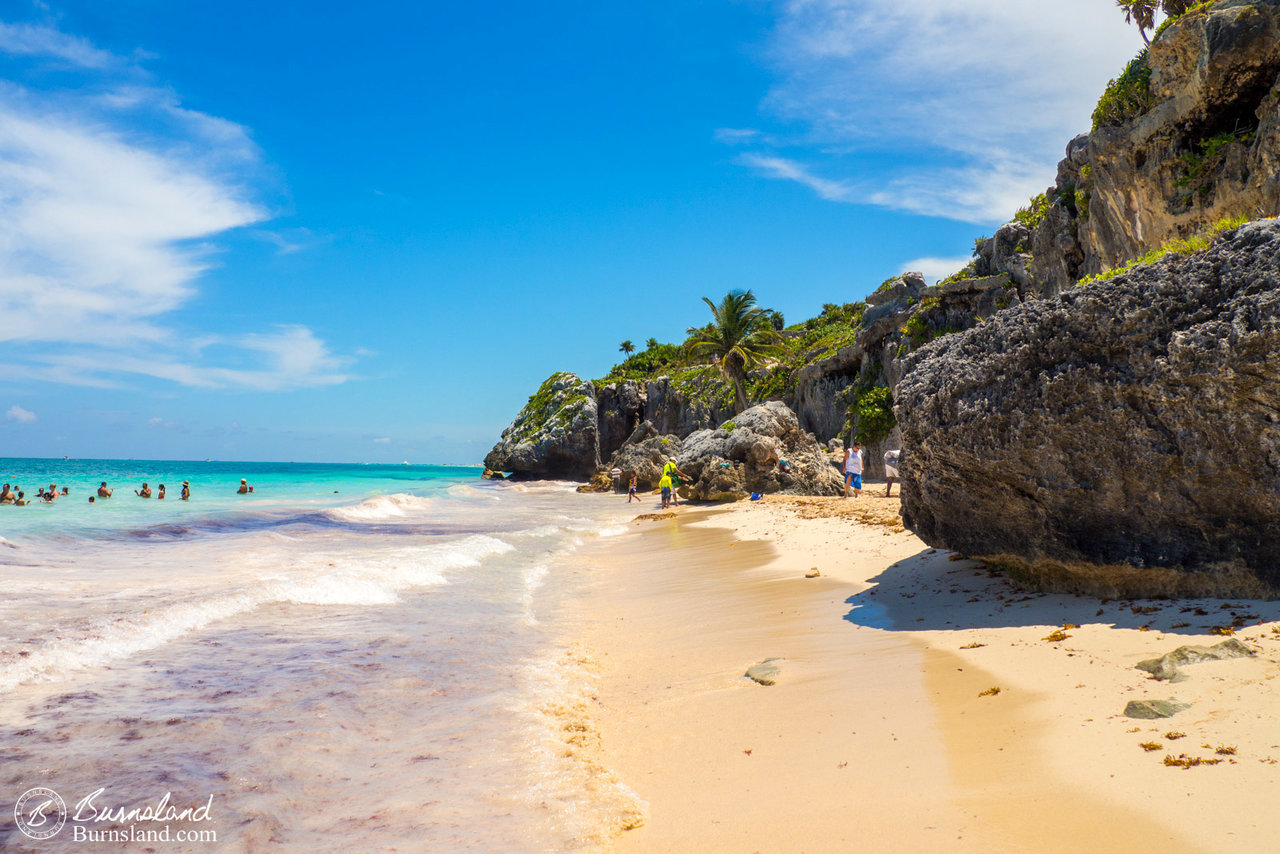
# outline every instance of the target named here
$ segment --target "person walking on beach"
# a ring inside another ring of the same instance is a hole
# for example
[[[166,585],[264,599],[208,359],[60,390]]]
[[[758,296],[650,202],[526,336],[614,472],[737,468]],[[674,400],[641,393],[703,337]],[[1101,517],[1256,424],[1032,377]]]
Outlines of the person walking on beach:
[[[180,496],[180,500],[186,501],[190,499],[190,489],[188,481],[184,480],[182,483],[182,488]]]
[[[142,498],[150,499],[152,496],[152,491],[147,482],[143,482],[140,490],[135,490],[135,494]]]
[[[102,481],[97,490],[97,497],[102,498],[111,498],[113,490],[109,488],[106,481]]]
[[[891,491],[894,480],[899,477],[898,468],[901,455],[901,450],[887,450],[884,455],[884,463],[887,483],[885,496],[891,497]]]
[[[630,504],[633,498],[636,502],[640,502],[637,493],[638,476],[633,473],[630,478],[628,493],[628,504]]]
[[[680,483],[682,478],[689,481],[689,476],[678,468],[673,458],[664,464],[663,475],[670,479],[671,491],[671,500],[674,506],[679,506],[678,496],[676,489]]]
[[[855,497],[861,497],[863,462],[860,442],[854,442],[850,448],[846,449],[844,461],[845,482],[844,497],[849,497],[851,488]]]

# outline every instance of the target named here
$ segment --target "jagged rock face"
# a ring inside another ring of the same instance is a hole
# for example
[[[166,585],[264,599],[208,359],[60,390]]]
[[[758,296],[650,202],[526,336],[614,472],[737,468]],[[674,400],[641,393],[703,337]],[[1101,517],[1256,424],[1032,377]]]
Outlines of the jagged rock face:
[[[657,486],[665,463],[678,455],[682,448],[682,441],[678,436],[660,434],[651,422],[646,421],[641,423],[633,433],[611,458],[608,466],[609,470],[615,467],[623,471],[622,481],[625,486],[633,474],[637,477],[637,485],[639,490],[651,490]]]
[[[503,432],[500,440],[484,459],[486,469],[512,472],[516,478],[552,478],[585,479],[599,468],[597,410],[595,391],[591,383],[582,381],[573,373],[556,373],[545,381],[514,421]]]
[[[770,493],[779,492],[835,495],[843,489],[840,476],[814,438],[801,430],[795,413],[780,401],[771,401],[748,409],[717,429],[697,431],[686,438],[677,459],[678,467],[692,477],[691,497],[701,500],[725,500],[741,498],[752,492]],[[781,471],[778,464],[785,459],[789,471]]]
[[[907,525],[931,545],[973,555],[1012,554],[1031,561],[1042,558],[1192,569],[1226,566],[1246,569],[1272,586],[1280,586],[1280,320],[1280,221],[1246,224],[1201,255],[1174,257],[1050,298],[1011,308],[968,332],[940,339],[913,355],[896,394],[898,420],[904,434],[903,515]]]
[[[1092,135],[1071,141],[1054,186],[1047,191],[1051,211],[1032,236],[1032,276],[1041,292],[1048,296],[1073,285],[1079,278],[1119,266],[1172,239],[1190,235],[1224,217],[1262,217],[1280,213],[1280,97],[1275,93],[1280,74],[1280,0],[1228,0],[1178,18],[1153,42],[1149,50],[1151,109],[1120,126],[1098,128]]]
[[[659,433],[686,436],[696,430],[705,428],[719,423],[733,414],[731,408],[722,408],[710,403],[688,399],[675,387],[669,378],[664,376],[646,384],[644,420],[651,421]]]
[[[630,380],[619,383],[611,383],[596,389],[596,397],[598,414],[599,452],[601,459],[607,459],[623,444],[643,419],[646,399],[643,390],[637,382]]]

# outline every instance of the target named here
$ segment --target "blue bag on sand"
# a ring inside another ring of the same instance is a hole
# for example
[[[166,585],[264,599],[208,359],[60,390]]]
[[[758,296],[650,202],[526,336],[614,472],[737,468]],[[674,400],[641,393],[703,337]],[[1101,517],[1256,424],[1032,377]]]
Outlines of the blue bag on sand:
[[[762,499],[762,493],[752,493],[749,500],[753,501],[757,501]]]

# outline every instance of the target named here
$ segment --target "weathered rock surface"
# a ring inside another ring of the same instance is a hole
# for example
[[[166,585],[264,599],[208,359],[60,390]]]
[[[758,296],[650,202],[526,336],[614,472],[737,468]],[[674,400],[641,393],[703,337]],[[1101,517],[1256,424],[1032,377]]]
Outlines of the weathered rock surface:
[[[599,468],[596,396],[591,383],[582,381],[573,373],[556,373],[546,380],[513,422],[503,432],[500,440],[484,459],[485,468],[501,472],[512,472],[516,478],[554,478],[585,479]]]
[[[1190,708],[1191,704],[1179,702],[1174,700],[1141,700],[1137,701],[1128,701],[1123,713],[1129,718],[1150,720],[1171,717],[1179,712]]]
[[[1184,645],[1158,658],[1144,660],[1135,665],[1136,668],[1148,672],[1157,680],[1181,681],[1187,678],[1179,667],[1203,662],[1255,656],[1255,652],[1237,639],[1231,638],[1213,646],[1193,645]]]
[[[826,453],[811,435],[801,430],[795,413],[780,401],[772,401],[748,409],[717,429],[697,431],[686,438],[677,459],[677,465],[694,479],[689,495],[696,500],[736,500],[753,492],[834,495],[843,490],[840,475],[831,465]],[[779,463],[785,460],[789,466],[786,471],[781,470]]]
[[[940,338],[911,357],[895,400],[906,453],[902,470],[903,520],[929,544],[971,555],[1011,554],[1032,561],[1040,558],[1187,569],[1241,569],[1280,589],[1280,290],[1280,222],[1272,220],[1244,225],[1203,253],[1187,258],[1173,257],[1060,295],[1015,307],[962,334]]]
[[[1152,42],[1148,54],[1152,107],[1120,126],[1100,127],[1091,135],[1073,140],[1059,169],[1057,183],[1047,191],[1052,213],[1032,237],[1031,275],[1043,293],[1053,295],[1082,277],[1118,266],[1175,237],[1185,237],[1223,217],[1246,216],[1257,218],[1280,213],[1280,99],[1274,91],[1280,74],[1280,0],[1227,0],[1179,17]]]
[[[642,422],[607,464],[610,469],[617,467],[623,471],[622,481],[624,489],[633,474],[637,477],[637,486],[640,491],[652,490],[658,485],[665,462],[676,458],[682,447],[682,441],[677,435],[660,435],[651,422]]]

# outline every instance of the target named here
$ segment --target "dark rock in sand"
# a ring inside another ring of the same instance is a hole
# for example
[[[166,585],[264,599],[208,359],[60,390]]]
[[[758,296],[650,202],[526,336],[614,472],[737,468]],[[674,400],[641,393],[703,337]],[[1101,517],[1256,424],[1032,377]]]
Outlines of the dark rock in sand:
[[[770,686],[775,684],[780,674],[780,667],[777,663],[785,660],[781,658],[769,658],[750,667],[744,675],[761,685]]]
[[[1039,559],[1250,573],[1272,589],[1280,589],[1280,344],[1280,221],[1246,223],[1206,251],[1189,257],[1172,256],[1049,299],[1032,301],[1000,313],[974,329],[937,340],[908,358],[908,370],[894,397],[905,451],[902,469],[903,521],[930,545],[972,555],[1008,554],[1031,562]]]
[[[1190,708],[1191,704],[1183,703],[1172,700],[1143,700],[1128,702],[1123,713],[1128,717],[1139,719],[1155,719],[1171,717],[1181,711]]]
[[[1150,673],[1159,680],[1182,681],[1188,677],[1180,671],[1180,666],[1209,661],[1255,656],[1254,652],[1237,639],[1231,638],[1213,646],[1191,645],[1181,646],[1159,658],[1150,659],[1139,662],[1135,667]]]

